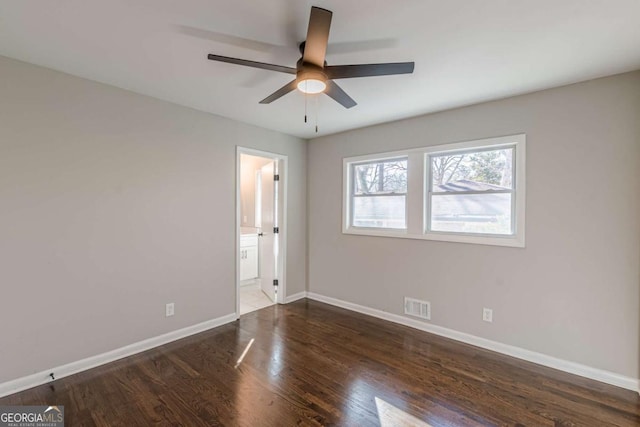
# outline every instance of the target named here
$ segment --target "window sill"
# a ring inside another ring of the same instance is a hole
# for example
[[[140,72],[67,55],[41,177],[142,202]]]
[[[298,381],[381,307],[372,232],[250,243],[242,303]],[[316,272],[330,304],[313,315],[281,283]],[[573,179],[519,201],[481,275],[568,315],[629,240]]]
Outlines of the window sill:
[[[409,233],[405,230],[378,229],[366,228],[357,228],[352,227],[348,228],[344,228],[342,232],[344,234],[379,237],[403,238],[407,239],[428,240],[455,243],[461,243],[523,248],[525,247],[524,236],[507,236],[503,237],[495,236],[477,236],[465,234],[437,233],[431,233],[417,234]]]
[[[373,228],[357,227],[351,227],[347,228],[343,228],[343,234],[362,235],[367,236],[386,237],[407,238],[411,238],[406,230],[396,229]]]

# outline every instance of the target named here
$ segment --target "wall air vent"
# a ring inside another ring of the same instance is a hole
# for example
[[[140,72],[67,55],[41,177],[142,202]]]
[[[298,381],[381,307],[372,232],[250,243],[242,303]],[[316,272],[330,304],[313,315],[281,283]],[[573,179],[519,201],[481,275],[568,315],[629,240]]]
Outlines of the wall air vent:
[[[404,299],[404,312],[405,314],[425,319],[430,320],[431,311],[430,308],[430,302],[415,299],[406,297]]]

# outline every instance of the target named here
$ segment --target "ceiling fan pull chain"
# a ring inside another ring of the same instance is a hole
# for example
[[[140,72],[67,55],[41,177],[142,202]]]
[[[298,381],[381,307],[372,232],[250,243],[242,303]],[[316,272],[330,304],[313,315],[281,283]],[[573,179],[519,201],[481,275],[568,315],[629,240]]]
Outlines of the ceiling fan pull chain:
[[[308,95],[306,92],[304,95],[305,112],[304,117],[304,123],[307,123],[307,103]]]
[[[318,102],[318,96],[315,96],[315,132],[318,133],[318,109],[319,111]]]

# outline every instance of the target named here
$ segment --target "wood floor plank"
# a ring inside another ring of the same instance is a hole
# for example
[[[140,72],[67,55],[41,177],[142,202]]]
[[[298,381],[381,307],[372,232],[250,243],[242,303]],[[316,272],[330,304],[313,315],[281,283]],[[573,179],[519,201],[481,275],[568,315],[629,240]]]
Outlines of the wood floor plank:
[[[309,300],[303,300],[284,306],[273,306],[245,315],[238,321],[42,386],[0,399],[0,405],[64,404],[67,426],[341,426],[377,426],[414,425],[420,427],[460,426],[640,426],[640,398],[636,393],[558,371],[392,323]]]

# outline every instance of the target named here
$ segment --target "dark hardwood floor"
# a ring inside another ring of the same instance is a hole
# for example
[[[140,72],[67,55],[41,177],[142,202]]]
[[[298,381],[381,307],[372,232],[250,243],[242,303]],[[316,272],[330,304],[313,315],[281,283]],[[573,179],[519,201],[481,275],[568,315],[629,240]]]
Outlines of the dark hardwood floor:
[[[636,393],[557,371],[412,329],[309,300],[302,300],[285,306],[273,306],[243,316],[241,320],[110,364],[0,399],[0,405],[64,404],[67,426],[293,426],[297,425],[378,426],[475,426],[479,425],[546,426],[640,426],[640,398]]]

